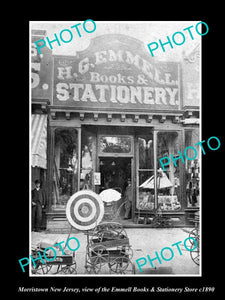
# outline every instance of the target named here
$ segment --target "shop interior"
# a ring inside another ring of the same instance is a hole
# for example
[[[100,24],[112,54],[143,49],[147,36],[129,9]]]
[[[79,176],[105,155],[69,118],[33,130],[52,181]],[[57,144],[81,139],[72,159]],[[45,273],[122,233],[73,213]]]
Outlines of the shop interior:
[[[108,218],[114,221],[120,221],[124,219],[125,211],[125,191],[128,184],[128,180],[131,179],[131,158],[123,157],[100,157],[99,160],[99,170],[101,174],[101,184],[99,187],[99,194],[104,190],[109,189],[113,189],[121,193],[121,199],[117,201],[113,201],[107,205],[106,205],[105,209],[108,213]],[[128,219],[131,221],[131,214]]]

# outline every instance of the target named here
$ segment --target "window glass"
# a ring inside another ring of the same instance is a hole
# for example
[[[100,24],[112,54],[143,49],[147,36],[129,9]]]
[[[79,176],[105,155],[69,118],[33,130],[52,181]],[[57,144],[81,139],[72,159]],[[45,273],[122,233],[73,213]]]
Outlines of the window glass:
[[[53,208],[65,208],[65,207],[70,196],[78,190],[78,154],[78,134],[76,129],[56,129],[55,132],[54,158],[53,163]]]
[[[153,171],[139,171],[138,174],[139,179],[138,194],[136,206],[137,209],[144,210],[154,210],[155,207],[154,202],[154,180]]]
[[[199,129],[192,129],[194,130],[189,130],[185,131],[185,148],[189,146],[193,146],[197,149],[198,153],[198,157],[196,159],[190,160],[186,160],[185,164],[186,178],[186,199],[187,207],[197,207],[199,206],[200,194],[200,166],[199,151],[202,151],[194,144],[199,142]],[[193,150],[189,149],[186,152],[188,157],[193,157],[193,152],[188,152]]]
[[[81,145],[81,174],[80,181],[81,179],[80,189],[93,189],[93,150],[94,146],[95,138],[94,134],[84,129],[82,130]]]
[[[153,144],[153,136],[151,133],[148,135],[140,135],[138,138],[138,180],[137,195],[136,208],[139,210],[154,210],[155,206],[154,195],[154,167]]]
[[[153,151],[153,139],[152,135],[148,136],[138,137],[139,157],[139,169],[152,169],[154,168]]]
[[[125,154],[131,153],[132,149],[132,142],[130,137],[126,137],[110,136],[104,136],[100,137],[100,152],[103,153],[127,153]]]
[[[163,172],[159,159],[166,156],[170,157],[171,153],[175,159],[180,155],[178,151],[180,150],[179,140],[179,136],[177,132],[159,132],[157,139],[158,143],[157,148],[157,181],[158,203],[158,208],[164,211],[177,210],[181,209],[180,198],[180,181],[179,160],[180,159],[176,160],[177,168],[171,160],[170,164],[164,166],[165,170]]]

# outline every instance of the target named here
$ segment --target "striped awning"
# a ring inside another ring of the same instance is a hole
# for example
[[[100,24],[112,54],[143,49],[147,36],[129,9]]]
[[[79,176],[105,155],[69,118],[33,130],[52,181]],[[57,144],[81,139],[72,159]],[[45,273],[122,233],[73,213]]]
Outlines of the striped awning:
[[[46,169],[47,167],[47,156],[46,152],[47,148],[47,115],[35,114],[33,114],[31,118],[31,163],[32,167],[38,167]]]

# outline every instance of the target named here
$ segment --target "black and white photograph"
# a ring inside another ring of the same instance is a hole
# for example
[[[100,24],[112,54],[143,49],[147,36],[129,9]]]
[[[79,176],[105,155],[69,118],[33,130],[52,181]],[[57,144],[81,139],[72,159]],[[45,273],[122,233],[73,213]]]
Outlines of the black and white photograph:
[[[175,294],[188,295],[208,294],[215,295],[216,289],[212,273],[208,270],[215,265],[209,263],[212,254],[209,249],[212,245],[206,228],[213,227],[216,211],[220,210],[221,199],[216,194],[222,190],[216,170],[223,147],[223,139],[214,122],[216,107],[211,104],[211,114],[207,105],[215,101],[208,95],[217,92],[215,86],[206,84],[205,78],[209,76],[207,65],[212,67],[204,42],[217,30],[206,18],[172,21],[100,21],[91,16],[83,19],[63,21],[37,20],[29,21],[29,55],[27,59],[29,67],[29,76],[27,85],[29,89],[29,138],[27,163],[29,176],[25,181],[28,188],[27,199],[21,206],[26,224],[24,235],[26,242],[17,254],[17,271],[19,275],[16,292],[22,295],[28,293],[73,295],[80,296],[99,296],[131,294],[151,296]],[[206,284],[202,283],[207,271],[210,275]],[[206,117],[209,127],[203,126]],[[28,278],[28,283],[23,282],[24,278]]]
[[[30,22],[31,48],[31,152],[30,161],[32,170],[31,175],[30,234],[31,254],[34,259],[29,265],[31,276],[122,276],[201,275],[201,156],[202,149],[200,129],[201,125],[201,40],[208,32],[208,25],[202,21],[175,22],[99,22],[89,19],[82,22]]]

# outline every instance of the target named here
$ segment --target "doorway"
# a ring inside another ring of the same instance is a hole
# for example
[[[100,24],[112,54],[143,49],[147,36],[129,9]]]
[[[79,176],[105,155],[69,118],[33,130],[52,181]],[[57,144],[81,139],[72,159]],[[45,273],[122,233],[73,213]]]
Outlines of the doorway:
[[[132,158],[128,157],[99,157],[99,171],[101,174],[101,184],[99,187],[99,193],[106,189],[110,188],[116,190],[121,193],[121,199],[113,204],[114,206],[114,210],[115,217],[114,221],[116,221],[124,223],[125,207],[125,194],[126,188],[128,184],[128,180],[131,180],[131,185],[133,181],[132,178]],[[126,222],[130,222],[132,217],[131,212],[129,218]],[[133,192],[133,186],[132,189]],[[133,195],[134,197],[134,192]]]

